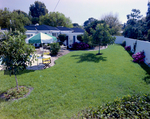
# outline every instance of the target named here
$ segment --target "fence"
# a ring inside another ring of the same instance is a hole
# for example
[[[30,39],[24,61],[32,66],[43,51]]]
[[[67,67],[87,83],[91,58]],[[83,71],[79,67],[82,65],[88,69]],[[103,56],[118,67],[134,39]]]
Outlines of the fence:
[[[134,51],[134,45],[136,41],[137,41],[136,50],[135,48],[135,53],[142,51],[144,51],[146,57],[145,58],[145,63],[150,66],[150,42],[146,41],[137,40],[136,39],[126,38],[123,36],[115,36],[116,38],[115,43],[118,44],[122,44],[123,41],[126,41],[126,46],[131,46],[131,51]]]

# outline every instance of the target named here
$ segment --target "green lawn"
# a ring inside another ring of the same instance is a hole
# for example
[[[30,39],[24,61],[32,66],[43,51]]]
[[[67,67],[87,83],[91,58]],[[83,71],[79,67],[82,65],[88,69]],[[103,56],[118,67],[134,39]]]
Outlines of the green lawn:
[[[18,75],[18,81],[20,85],[30,86],[34,88],[29,96],[25,98],[13,101],[3,102],[5,101],[0,101],[0,118],[3,119],[7,118],[11,119],[20,119],[24,118],[26,119],[30,118],[49,119],[63,119],[73,117],[74,114],[76,114],[87,107],[95,107],[102,104],[107,102],[112,101],[118,97],[120,98],[125,95],[139,93],[150,93],[150,85],[144,80],[148,80],[149,76],[145,70],[141,66],[137,64],[132,62],[132,58],[124,49],[124,48],[118,45],[110,45],[107,49],[101,50],[102,56],[95,55],[98,51],[75,51],[68,54],[56,60],[56,65],[48,69],[36,71],[26,71],[20,75]],[[0,71],[0,93],[1,93],[16,85],[14,76],[10,77],[8,75],[4,75],[4,71]]]

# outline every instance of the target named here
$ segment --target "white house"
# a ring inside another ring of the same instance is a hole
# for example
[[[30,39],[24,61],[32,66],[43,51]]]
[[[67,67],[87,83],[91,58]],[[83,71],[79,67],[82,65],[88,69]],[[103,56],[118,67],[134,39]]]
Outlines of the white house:
[[[27,39],[28,38],[40,32],[47,34],[54,35],[52,36],[58,37],[59,34],[65,34],[69,37],[68,38],[65,42],[64,40],[64,45],[69,46],[70,46],[75,42],[79,42],[77,39],[77,35],[84,34],[84,30],[80,28],[69,28],[61,26],[57,27],[53,27],[46,25],[33,25],[35,26],[31,25],[33,26],[25,26],[25,30],[26,28],[27,30],[25,34],[27,35]]]

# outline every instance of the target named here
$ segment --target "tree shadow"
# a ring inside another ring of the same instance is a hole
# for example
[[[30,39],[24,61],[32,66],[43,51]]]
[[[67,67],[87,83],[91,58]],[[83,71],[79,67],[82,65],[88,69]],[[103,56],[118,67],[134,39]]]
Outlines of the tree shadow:
[[[81,55],[73,55],[70,57],[77,57],[74,59],[78,59],[80,60],[76,63],[86,62],[90,62],[99,63],[101,61],[106,61],[106,57],[104,57],[101,55],[97,55],[93,53],[85,53]]]
[[[22,74],[34,72],[36,70],[30,70],[24,69],[26,70],[20,71],[16,74],[18,75],[22,75]],[[9,71],[5,70],[4,71],[4,75],[10,75]],[[11,75],[13,75],[12,73]]]
[[[148,75],[142,79],[148,84],[150,84],[150,67],[144,63],[140,64],[138,64],[142,67],[140,68],[144,68],[142,69],[146,71],[146,75]]]
[[[150,84],[150,75],[147,75],[147,76],[142,79],[146,82],[146,84]]]

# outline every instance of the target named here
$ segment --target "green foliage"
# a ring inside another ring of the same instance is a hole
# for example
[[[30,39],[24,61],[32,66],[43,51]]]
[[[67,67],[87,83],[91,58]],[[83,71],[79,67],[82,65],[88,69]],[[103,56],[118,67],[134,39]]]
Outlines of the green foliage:
[[[146,15],[147,28],[148,31],[150,28],[150,2],[148,2],[148,9]]]
[[[41,16],[39,22],[41,24],[43,24],[55,27],[60,26],[68,27],[71,28],[72,27],[72,23],[69,17],[68,19],[63,13],[55,12],[49,12],[51,13],[44,15],[46,16]]]
[[[124,30],[123,35],[126,37],[135,39],[144,40],[146,39],[145,34],[146,36],[147,32],[146,24],[147,26],[146,19],[144,18],[141,19],[142,15],[140,15],[140,10],[134,9],[133,9],[131,14],[127,15],[128,20]]]
[[[77,35],[77,39],[81,42],[83,42],[83,34],[79,35]]]
[[[3,9],[5,10],[0,9],[0,24],[1,28],[8,28],[9,22],[10,22],[11,12],[6,8]]]
[[[11,31],[19,30],[19,31],[24,33],[25,31],[24,26],[26,25],[30,25],[31,23],[28,17],[24,15],[26,14],[23,12],[16,11],[10,12],[6,7],[4,10],[0,10],[0,24],[1,28],[7,28],[13,30]]]
[[[121,45],[124,47],[126,46],[126,41],[123,41]]]
[[[31,54],[32,53],[34,53],[35,50],[33,46],[26,44],[25,39],[25,35],[24,35],[18,31],[16,32],[14,32],[13,35],[10,35],[0,42],[0,52],[1,50],[0,55],[1,53],[0,58],[1,60],[2,58],[2,64],[6,66],[6,71],[8,71],[10,75],[14,74],[15,75],[17,88],[18,88],[18,84],[16,76],[20,70],[25,70],[27,65],[31,65],[32,61],[33,60],[34,60],[34,54],[33,57],[33,58],[31,61],[29,57]],[[7,34],[6,35],[7,37]]]
[[[66,34],[60,34],[58,37],[61,42],[64,42],[67,38],[66,39]]]
[[[11,73],[9,74],[14,74],[16,75],[19,70],[25,69],[27,64],[31,64],[31,62],[29,58],[29,57],[34,51],[34,47],[30,45],[26,44],[25,39],[24,41],[25,37],[25,36],[19,32],[18,31],[16,35],[9,36],[9,38],[1,42],[1,52],[2,56],[0,58],[4,59],[3,60],[2,63],[3,64],[7,67],[5,68]]]
[[[32,3],[29,8],[30,9],[29,14],[33,17],[31,18],[32,24],[40,23],[39,22],[40,15],[41,16],[43,16],[47,14],[48,13],[48,9],[47,11],[45,4],[39,1],[35,1],[33,5]]]
[[[29,8],[30,10],[30,15],[34,18],[39,18],[39,17],[47,14],[48,13],[48,9],[47,11],[45,4],[39,1],[35,1],[33,5],[32,3]]]
[[[104,104],[106,105],[100,106],[96,109],[88,109],[84,111],[83,112],[83,118],[88,118],[86,119],[93,118],[100,118],[98,119],[107,118],[146,118],[148,119],[150,117],[149,112],[150,114],[150,97],[149,93],[148,95],[142,95],[144,96],[137,95],[129,96],[131,95],[125,96],[121,99],[117,99],[113,101],[115,102],[109,103]]]
[[[25,17],[29,17],[28,14],[23,11],[19,10],[15,10],[12,12],[17,12],[19,14],[23,14]]]
[[[95,21],[97,21],[97,19],[91,17],[90,19],[89,17],[89,19],[85,21],[83,26],[86,27],[90,24]]]
[[[113,37],[110,35],[108,26],[105,24],[99,24],[96,26],[96,30],[92,30],[93,34],[92,38],[93,36],[93,41],[91,42],[95,45],[99,45],[99,55],[100,53],[100,46],[104,45],[105,46],[108,44],[113,44],[115,40],[115,37]]]
[[[50,54],[53,55],[57,55],[60,49],[60,47],[59,43],[54,43],[50,44]]]
[[[82,28],[82,26],[81,26],[77,23],[72,23],[74,29],[75,28]]]
[[[82,39],[83,37],[83,42],[89,45],[91,49],[93,47],[95,46],[92,44],[93,38],[91,34],[90,37],[86,31],[85,34],[84,32]]]
[[[150,41],[150,30],[149,28],[147,36],[147,40]]]
[[[29,88],[28,88],[24,86],[20,86],[17,91],[17,88],[13,88],[8,90],[4,95],[6,100],[9,100],[21,98],[25,96],[29,91]]]
[[[143,15],[140,15],[140,13],[141,13],[139,9],[132,9],[132,10],[131,14],[129,14],[127,15],[127,19],[131,19],[136,20],[140,19]]]

